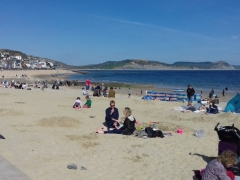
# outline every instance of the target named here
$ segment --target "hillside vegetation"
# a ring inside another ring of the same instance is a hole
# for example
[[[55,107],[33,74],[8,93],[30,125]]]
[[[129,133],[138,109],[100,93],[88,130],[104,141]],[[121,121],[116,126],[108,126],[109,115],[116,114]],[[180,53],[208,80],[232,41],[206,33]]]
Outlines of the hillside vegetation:
[[[0,49],[0,52],[9,53],[9,56],[16,56],[18,55],[22,56],[23,60],[27,61],[28,60],[34,60],[51,62],[56,65],[57,65],[58,68],[73,69],[101,69],[105,70],[110,69],[108,70],[114,69],[118,70],[122,69],[137,70],[172,70],[193,69],[205,69],[209,70],[213,69],[228,70],[240,69],[240,65],[236,66],[233,66],[224,61],[212,62],[180,62],[176,62],[172,64],[165,63],[156,61],[152,61],[135,59],[129,59],[118,61],[108,61],[103,63],[90,65],[78,66],[74,66],[70,65],[57,61],[51,59],[38,57],[39,56],[28,55],[20,51],[18,51],[7,49]]]
[[[151,70],[178,69],[227,69],[231,70],[235,69],[235,67],[223,61],[213,62],[176,62],[172,64],[170,64],[154,61],[140,60],[136,60],[126,59],[128,60],[116,61],[109,61],[104,63],[91,65],[81,66],[78,68],[83,69],[127,69],[146,70]]]
[[[0,52],[4,53],[8,53],[10,57],[11,56],[21,56],[24,61],[32,60],[36,60],[41,61],[51,62],[57,66],[59,68],[64,68],[68,69],[77,68],[74,66],[68,65],[64,63],[57,61],[47,58],[37,57],[39,56],[28,55],[20,51],[13,50],[7,49],[0,49]],[[1,56],[0,59],[1,61]]]

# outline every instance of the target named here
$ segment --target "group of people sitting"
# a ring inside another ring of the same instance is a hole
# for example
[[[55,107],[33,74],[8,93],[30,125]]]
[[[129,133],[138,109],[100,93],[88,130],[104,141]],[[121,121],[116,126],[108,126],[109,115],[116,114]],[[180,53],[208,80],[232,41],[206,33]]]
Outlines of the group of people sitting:
[[[190,102],[188,102],[187,106],[182,106],[183,109],[185,109],[181,112],[193,112],[199,110],[206,110],[206,114],[211,113],[211,114],[215,114],[219,113],[219,109],[218,108],[213,101],[208,101],[207,104],[202,104],[201,101],[196,102],[198,103],[193,104]]]
[[[9,83],[8,81],[3,81],[5,82],[0,83],[0,87],[7,88],[12,88],[19,89],[30,90],[32,89],[28,86],[31,86],[27,83],[22,83],[17,81],[16,83],[13,79],[12,82]]]
[[[86,102],[83,106],[80,98],[81,97],[77,97],[73,105],[73,108],[77,109],[82,108],[91,108],[92,102],[90,98],[88,97],[90,96],[86,96],[86,98],[85,96]]]
[[[111,100],[110,103],[110,107],[106,109],[105,114],[106,114],[105,118],[105,122],[103,123],[103,127],[97,130],[96,132],[100,134],[115,134],[132,135],[135,130],[136,130],[135,126],[136,120],[133,116],[130,108],[129,107],[125,107],[125,108],[123,111],[123,117],[119,119],[119,114],[118,110],[115,106],[115,101]]]
[[[107,97],[108,95],[108,88],[106,87],[104,87],[99,84],[98,83],[95,87],[93,86],[92,85],[93,96],[97,96],[98,97],[102,96]]]

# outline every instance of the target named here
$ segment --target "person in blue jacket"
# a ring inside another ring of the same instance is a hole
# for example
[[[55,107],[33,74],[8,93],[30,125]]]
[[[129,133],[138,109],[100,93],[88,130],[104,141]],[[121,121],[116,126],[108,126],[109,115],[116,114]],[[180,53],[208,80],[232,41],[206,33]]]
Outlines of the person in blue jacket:
[[[206,114],[211,113],[211,114],[215,114],[219,113],[218,107],[212,102],[211,103],[210,101],[209,106],[210,107],[206,108]]]
[[[112,100],[110,102],[110,107],[106,109],[105,113],[106,113],[105,119],[105,123],[104,124],[108,129],[111,128],[115,128],[113,124],[114,124],[115,120],[118,120],[119,116],[119,114],[118,110],[115,106],[115,102],[116,101]]]

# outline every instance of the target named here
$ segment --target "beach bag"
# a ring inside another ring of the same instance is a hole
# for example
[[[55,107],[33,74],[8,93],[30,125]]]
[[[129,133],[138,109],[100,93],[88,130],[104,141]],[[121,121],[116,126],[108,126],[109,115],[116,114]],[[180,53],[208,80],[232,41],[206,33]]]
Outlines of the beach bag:
[[[162,132],[163,131],[157,130],[154,131],[151,127],[147,127],[146,129],[145,127],[145,132],[146,132],[148,137],[150,138],[154,138],[159,137],[163,138],[164,136]]]
[[[153,131],[152,137],[156,138],[157,137],[163,138],[164,136],[161,130],[157,130]]]
[[[153,136],[153,129],[150,127],[146,127],[145,130],[146,134],[147,132],[147,137],[152,138]]]

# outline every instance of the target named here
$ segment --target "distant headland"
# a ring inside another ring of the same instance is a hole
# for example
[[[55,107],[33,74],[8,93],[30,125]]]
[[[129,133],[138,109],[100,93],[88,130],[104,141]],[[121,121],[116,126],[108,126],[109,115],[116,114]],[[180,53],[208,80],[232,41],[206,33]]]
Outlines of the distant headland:
[[[210,62],[209,61],[203,62],[176,62],[172,64],[165,63],[156,61],[145,60],[135,59],[129,59],[118,61],[109,61],[102,63],[89,65],[79,66],[74,66],[70,65],[54,60],[47,58],[37,57],[39,56],[28,55],[22,52],[8,49],[0,49],[0,68],[3,69],[57,69],[55,68],[61,69],[81,70],[89,69],[98,70],[236,70],[240,69],[240,65],[236,66],[237,65],[231,65],[224,61]]]

